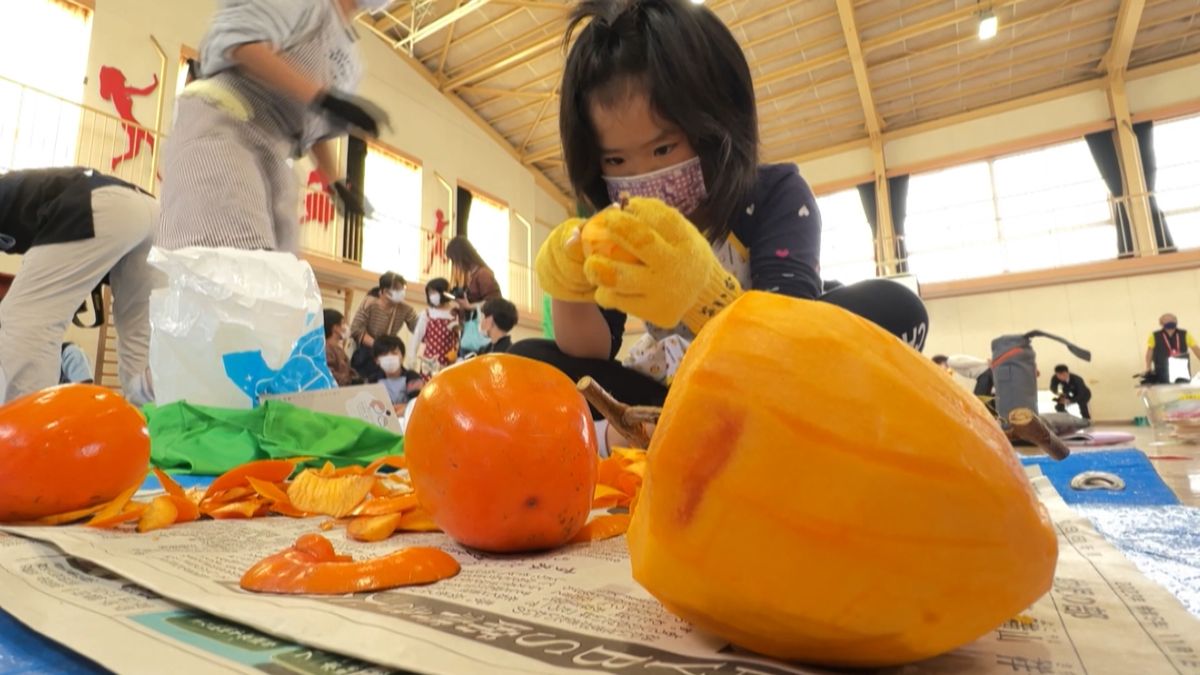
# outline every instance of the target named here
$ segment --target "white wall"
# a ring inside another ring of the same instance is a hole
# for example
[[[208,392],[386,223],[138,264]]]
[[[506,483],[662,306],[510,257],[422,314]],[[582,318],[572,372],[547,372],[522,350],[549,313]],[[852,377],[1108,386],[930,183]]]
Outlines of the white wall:
[[[991,340],[999,335],[1039,329],[1060,335],[1093,352],[1092,363],[1081,362],[1057,342],[1041,339],[1034,341],[1043,387],[1047,384],[1056,364],[1064,363],[1086,380],[1093,391],[1092,416],[1099,420],[1129,420],[1144,413],[1135,393],[1133,375],[1143,370],[1148,333],[1158,329],[1158,316],[1170,312],[1178,315],[1182,327],[1200,331],[1200,269],[1172,272],[931,300],[926,302],[930,316],[930,331],[925,350],[926,355],[959,353],[989,358]],[[1193,358],[1193,369],[1200,368],[1200,360]]]

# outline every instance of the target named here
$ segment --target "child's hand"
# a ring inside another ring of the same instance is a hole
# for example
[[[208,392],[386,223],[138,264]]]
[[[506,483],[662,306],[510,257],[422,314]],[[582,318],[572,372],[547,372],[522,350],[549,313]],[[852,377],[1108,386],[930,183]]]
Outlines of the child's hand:
[[[580,232],[585,221],[574,217],[562,223],[552,231],[539,250],[535,263],[535,270],[543,290],[553,298],[564,301],[586,303],[593,302],[595,287],[584,274],[584,257]]]
[[[616,244],[640,260],[643,264],[619,262],[598,254],[590,255],[583,266],[587,277],[596,286],[595,299],[601,306],[618,309],[664,328],[672,328],[682,322],[695,333],[722,308],[732,302],[742,291],[737,279],[722,268],[709,243],[694,225],[678,211],[655,199],[633,198],[625,208],[609,208],[600,214],[611,238]]]

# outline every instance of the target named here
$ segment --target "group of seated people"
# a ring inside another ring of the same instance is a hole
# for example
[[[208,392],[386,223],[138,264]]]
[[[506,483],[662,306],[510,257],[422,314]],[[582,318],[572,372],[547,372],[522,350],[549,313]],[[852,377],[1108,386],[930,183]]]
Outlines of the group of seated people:
[[[472,304],[466,288],[451,288],[448,280],[436,277],[426,284],[427,308],[419,312],[405,301],[406,282],[402,276],[389,271],[380,278],[380,285],[367,295],[349,326],[341,311],[324,309],[324,321],[327,363],[338,386],[383,383],[393,405],[400,411],[436,372],[456,362],[485,354],[507,352],[512,343],[510,334],[518,322],[518,311],[513,303],[497,295]],[[411,333],[408,346],[398,335],[405,326]],[[478,333],[470,345],[464,338],[468,332]]]

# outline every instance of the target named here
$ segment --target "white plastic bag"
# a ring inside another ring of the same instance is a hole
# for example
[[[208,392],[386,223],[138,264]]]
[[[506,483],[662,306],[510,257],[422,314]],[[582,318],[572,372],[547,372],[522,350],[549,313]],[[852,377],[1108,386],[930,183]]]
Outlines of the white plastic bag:
[[[258,404],[260,394],[280,394],[331,388],[335,384],[326,363],[322,303],[319,287],[309,264],[288,253],[195,247],[170,251],[152,248],[148,261],[167,275],[167,287],[153,290],[150,300],[150,364],[157,405],[183,400],[194,404],[232,408],[252,408]]]

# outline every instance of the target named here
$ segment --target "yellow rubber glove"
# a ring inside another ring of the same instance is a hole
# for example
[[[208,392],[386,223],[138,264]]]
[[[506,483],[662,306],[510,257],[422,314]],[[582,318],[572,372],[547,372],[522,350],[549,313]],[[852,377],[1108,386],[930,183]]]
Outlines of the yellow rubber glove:
[[[611,207],[599,214],[611,240],[640,260],[642,264],[620,262],[598,254],[589,255],[583,267],[587,277],[596,286],[595,299],[600,306],[618,309],[663,328],[673,328],[682,322],[695,334],[710,319],[742,293],[738,280],[721,266],[709,243],[696,227],[677,210],[656,199],[634,198],[623,208]]]
[[[584,257],[580,232],[585,220],[574,218],[562,223],[554,229],[539,250],[535,263],[535,270],[542,289],[553,298],[564,301],[589,303],[594,301],[595,285],[588,280],[583,271]]]

